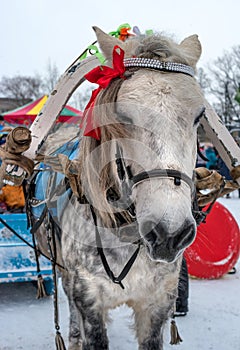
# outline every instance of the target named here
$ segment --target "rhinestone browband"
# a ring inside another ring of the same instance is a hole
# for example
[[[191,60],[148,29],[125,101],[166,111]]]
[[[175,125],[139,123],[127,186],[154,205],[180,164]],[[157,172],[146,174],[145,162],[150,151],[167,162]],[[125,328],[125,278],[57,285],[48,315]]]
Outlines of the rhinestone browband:
[[[164,62],[157,60],[145,58],[128,58],[124,59],[124,65],[126,68],[133,67],[137,67],[154,69],[162,71],[178,72],[182,73],[187,74],[193,77],[195,73],[193,68],[187,65],[179,63],[169,62]]]

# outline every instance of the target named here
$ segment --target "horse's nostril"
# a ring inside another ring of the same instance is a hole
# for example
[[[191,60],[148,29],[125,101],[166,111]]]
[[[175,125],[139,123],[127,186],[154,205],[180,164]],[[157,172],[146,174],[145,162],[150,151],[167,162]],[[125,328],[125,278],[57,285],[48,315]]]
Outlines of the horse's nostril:
[[[193,240],[194,240],[196,231],[195,229],[195,225],[193,224],[189,224],[191,225],[186,226],[179,235],[176,235],[173,240],[173,247],[177,248],[178,249],[182,249],[189,245]]]
[[[157,236],[155,232],[154,233],[154,229],[156,225],[153,221],[145,221],[140,227],[141,233],[142,235],[151,245],[155,243],[157,239]]]
[[[148,242],[150,245],[154,245],[157,239],[157,235],[153,232],[155,231],[150,231],[152,232],[147,233],[144,237]]]

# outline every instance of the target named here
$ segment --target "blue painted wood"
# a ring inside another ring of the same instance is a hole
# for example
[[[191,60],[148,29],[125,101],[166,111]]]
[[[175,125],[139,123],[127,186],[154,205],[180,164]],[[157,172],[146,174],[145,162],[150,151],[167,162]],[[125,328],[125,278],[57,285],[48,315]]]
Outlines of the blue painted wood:
[[[0,222],[0,283],[31,281],[37,281],[37,276],[35,256],[33,249],[16,236],[6,227]],[[5,213],[0,215],[3,220],[23,238],[32,245],[32,236],[29,229],[27,227],[27,218],[25,213]],[[41,274],[46,282],[45,284],[48,291],[53,290],[53,284],[51,264],[49,260],[41,256],[39,260],[41,268]],[[35,197],[40,200],[44,199],[50,171],[45,171],[38,174],[36,182],[36,186]],[[55,153],[57,154],[62,153],[66,155],[72,160],[76,157],[79,141],[77,140],[72,140],[61,146]],[[50,212],[55,216],[59,216],[64,208],[65,201],[69,199],[67,191],[59,198],[57,207],[49,207]],[[45,205],[41,205],[33,209],[33,213],[36,218],[39,218]],[[58,174],[56,183],[58,184],[65,175]]]
[[[37,272],[34,250],[16,236],[0,222],[0,283],[18,282],[33,281],[37,281]],[[27,227],[27,218],[25,213],[7,213],[5,214],[0,214],[0,217],[13,229],[19,234],[28,242],[32,245],[32,235]],[[41,256],[39,259],[41,268],[41,274],[48,287],[48,293],[52,295],[53,289],[53,284],[51,262],[47,259]]]

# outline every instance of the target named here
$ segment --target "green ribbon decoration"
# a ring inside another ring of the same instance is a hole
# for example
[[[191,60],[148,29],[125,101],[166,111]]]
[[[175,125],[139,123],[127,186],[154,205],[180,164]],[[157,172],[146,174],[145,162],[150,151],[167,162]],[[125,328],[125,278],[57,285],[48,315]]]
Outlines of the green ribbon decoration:
[[[151,29],[149,29],[145,31],[146,35],[151,36],[149,35],[153,35],[153,30]]]
[[[117,38],[119,37],[121,29],[124,28],[130,28],[131,30],[131,26],[127,23],[125,23],[121,25],[116,29],[118,30],[110,32],[108,34]]]
[[[93,45],[96,43],[92,43],[94,44],[89,45],[85,51],[80,55],[79,59],[80,61],[85,59],[88,55],[89,53],[96,56],[99,60],[102,65],[104,64],[105,60],[105,58],[102,53],[101,53],[96,45]],[[116,31],[113,31],[108,34],[117,38],[119,37],[122,28],[130,28],[131,30],[131,26],[127,23],[124,23],[118,27]]]
[[[88,46],[84,52],[80,55],[79,60],[81,61],[85,59],[88,55],[88,54],[95,55],[99,60],[102,65],[104,64],[105,60],[105,58],[101,52],[99,52],[98,46],[94,45],[97,42],[95,41],[94,43]],[[117,38],[120,36],[122,27],[123,28],[127,28],[131,29],[131,26],[128,24],[130,23],[124,23],[119,26],[116,31],[109,32],[108,34],[112,36]],[[238,91],[236,96],[235,98],[238,103],[240,103],[240,91]],[[153,34],[153,30],[149,29],[145,31],[146,36],[147,35],[151,35]]]
[[[105,60],[105,58],[101,52],[99,52],[99,50],[97,46],[95,45],[89,45],[88,47],[89,53],[91,50],[91,54],[96,56],[99,60],[101,64],[104,64]]]
[[[80,61],[85,60],[89,53],[92,55],[95,55],[99,60],[102,65],[104,64],[105,60],[105,58],[102,53],[101,53],[96,45],[93,45],[97,42],[94,42],[94,43],[88,46],[80,56],[79,59]],[[119,26],[116,31],[113,31],[108,34],[117,38],[120,36],[122,27],[123,28],[130,28],[131,30],[131,26],[127,23],[124,23]]]
[[[92,44],[87,47],[87,48],[79,58],[80,61],[85,59],[88,55],[89,52],[91,55],[95,55],[97,57],[101,64],[104,64],[105,60],[105,58],[101,52],[99,52],[99,50],[97,46]]]
[[[80,61],[85,59],[86,58],[88,53],[88,49],[86,49],[81,55],[79,58]]]

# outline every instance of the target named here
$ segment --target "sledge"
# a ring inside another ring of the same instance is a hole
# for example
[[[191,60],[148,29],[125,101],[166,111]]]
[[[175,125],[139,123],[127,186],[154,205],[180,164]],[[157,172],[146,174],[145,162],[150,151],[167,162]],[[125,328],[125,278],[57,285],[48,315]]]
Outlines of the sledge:
[[[66,70],[56,85],[43,108],[30,127],[30,133],[21,136],[22,130],[16,130],[15,135],[19,134],[28,144],[21,149],[21,156],[19,153],[19,148],[14,160],[10,159],[3,159],[3,163],[0,176],[0,180],[11,181],[16,184],[21,183],[23,179],[29,175],[34,166],[34,162],[51,129],[53,126],[57,117],[68,101],[72,94],[85,80],[85,74],[99,65],[99,53],[94,45],[95,54],[87,57],[87,53],[92,53],[92,44],[88,49],[76,59]],[[207,138],[211,141],[218,152],[220,157],[223,159],[230,171],[235,172],[234,183],[234,188],[230,185],[229,192],[239,187],[240,183],[240,176],[239,172],[240,162],[240,149],[233,137],[222,122],[217,114],[208,102],[205,101],[206,110],[204,116],[201,118],[200,123],[204,130]],[[214,182],[216,179],[213,175],[213,179],[211,185],[212,195],[206,196],[205,195],[201,204],[205,205],[211,201],[210,199],[216,200],[220,185]],[[60,168],[63,168],[60,171],[68,177],[75,174],[70,174],[68,170],[69,164],[64,157],[63,159],[58,158]],[[204,174],[206,178],[206,189],[210,179],[212,174]],[[16,174],[12,170],[18,164]],[[44,160],[49,165],[49,160],[46,156]],[[13,151],[9,149],[10,158]],[[0,155],[4,157],[4,151]],[[199,180],[204,182],[205,178]]]
[[[24,178],[30,178],[36,163],[43,162],[46,166],[50,165],[53,171],[59,173],[66,178],[74,196],[73,201],[74,206],[69,205],[66,213],[64,222],[68,224],[73,215],[81,211],[76,210],[81,205],[81,210],[84,210],[84,218],[88,218],[83,223],[84,226],[87,220],[90,228],[91,215],[85,211],[90,209],[95,229],[97,253],[99,254],[106,273],[112,282],[117,284],[124,289],[124,286],[121,281],[126,277],[136,258],[144,238],[155,255],[152,255],[150,260],[145,259],[141,266],[145,266],[150,269],[144,274],[150,277],[148,271],[153,271],[151,263],[147,266],[146,261],[156,261],[163,260],[167,262],[173,263],[177,255],[186,245],[185,238],[187,238],[189,245],[193,238],[193,224],[187,226],[184,215],[185,228],[182,233],[187,237],[183,238],[179,233],[179,228],[174,231],[178,233],[179,242],[174,241],[175,244],[169,244],[169,240],[173,240],[173,236],[168,237],[168,243],[161,246],[158,243],[158,249],[156,249],[156,232],[152,230],[148,232],[149,227],[145,225],[146,231],[145,237],[137,237],[135,235],[130,243],[139,244],[133,254],[127,262],[119,276],[115,276],[109,266],[105,255],[104,254],[102,242],[98,230],[98,218],[91,201],[86,202],[88,197],[81,193],[79,179],[78,167],[81,163],[62,153],[52,156],[49,153],[41,154],[41,148],[46,141],[49,132],[53,126],[58,115],[76,88],[81,85],[85,78],[86,73],[99,66],[97,56],[90,57],[82,59],[82,54],[66,71],[60,79],[44,107],[31,126],[30,130],[19,127],[13,130],[7,143],[5,149],[1,150],[0,154],[3,158],[3,165],[1,169],[2,180],[8,181],[16,184],[21,183]],[[208,202],[212,207],[218,196],[223,195],[226,183],[222,176],[208,171],[198,173],[195,170],[191,178],[186,174],[174,169],[156,167],[133,175],[130,167],[125,166],[122,148],[116,142],[115,161],[115,169],[109,173],[119,177],[110,182],[114,184],[120,181],[120,193],[125,194],[116,200],[117,191],[112,190],[113,202],[119,201],[119,208],[124,209],[129,221],[132,217],[132,224],[138,224],[136,217],[135,206],[132,209],[130,200],[128,201],[132,188],[141,182],[156,177],[165,179],[169,177],[173,180],[174,188],[183,182],[191,192],[192,215],[191,219],[195,219],[197,225],[204,221],[208,211],[202,211],[202,209]],[[207,102],[201,101],[201,106],[206,106],[201,111],[200,116],[202,125],[208,137],[216,148],[219,154],[229,168],[233,175],[233,183],[230,183],[226,191],[231,191],[239,188],[240,180],[240,150],[233,139],[212,108]],[[67,230],[62,230],[65,235],[62,241],[67,248],[65,257],[69,258],[67,267],[71,267],[65,270],[66,274],[62,274],[63,285],[67,288],[72,288],[68,294],[70,305],[73,305],[72,301],[73,291],[76,286],[69,283],[83,280],[80,270],[75,270],[80,275],[74,275],[74,278],[69,279],[67,274],[70,270],[75,264],[75,260],[69,261],[74,251],[79,258],[79,251],[78,246],[86,248],[84,257],[89,257],[87,249],[92,246],[79,238],[79,226],[74,226],[77,237],[71,237],[69,227],[67,224]],[[58,227],[54,225],[48,205],[56,201],[63,191],[54,185],[56,189],[47,191],[47,195],[44,204],[47,210],[46,225],[42,227],[52,239],[52,243],[53,251],[57,252],[56,245],[56,240],[58,231]],[[159,69],[165,71],[166,69],[175,72],[182,73],[192,76],[194,75],[190,66],[188,68],[177,63],[168,62],[167,66],[164,61],[157,65],[154,60],[150,59],[150,67],[148,58],[146,63],[140,56],[140,63],[145,68],[149,68]],[[56,338],[55,338],[57,349],[65,349],[64,343],[59,330],[57,298],[57,288],[55,288],[54,300],[55,320]],[[177,331],[174,319],[171,323],[172,338],[170,344],[179,344],[182,340]],[[76,340],[76,334],[80,335],[80,329],[75,328],[72,333],[70,328],[70,348],[75,347],[76,342],[82,343],[80,337]],[[124,62],[125,67],[136,67],[139,62],[135,56],[128,59]],[[56,272],[55,267],[59,264],[57,260],[57,255],[51,255],[53,263],[54,279],[55,286],[57,285],[56,280]],[[113,47],[114,58],[122,58],[122,49],[118,46]],[[202,190],[210,189],[210,195],[203,194],[200,198],[196,196],[195,190],[199,192]],[[99,327],[97,334],[93,340],[89,340],[87,345],[92,344],[98,336],[104,334]],[[99,272],[99,260],[95,261],[96,255],[94,250],[95,257],[89,260],[92,264],[93,260]],[[98,136],[95,129],[94,151],[98,146],[97,141],[99,141]],[[152,348],[151,337],[147,337],[147,348]],[[97,293],[96,298],[100,295],[109,295],[109,290],[105,293],[102,288],[101,293]],[[71,315],[71,319],[70,323],[75,325],[76,315]],[[120,222],[117,228],[125,230],[124,226],[124,222]],[[111,192],[103,199],[110,202],[111,198]],[[104,191],[105,195],[107,192],[107,182],[105,176]],[[95,199],[102,193],[95,188],[92,192],[98,195]],[[106,339],[102,337],[102,347],[106,348]],[[88,290],[92,292],[91,299],[94,294],[93,288],[89,287],[83,290]],[[87,185],[91,186],[98,181],[87,181]],[[122,70],[118,71],[116,76],[122,78]],[[160,327],[159,322],[152,322],[158,326],[156,332],[159,332]],[[162,309],[171,310],[171,305],[169,304]],[[83,309],[81,304],[79,299],[78,309]],[[96,314],[102,316],[102,312],[95,310]],[[175,249],[170,250],[169,247],[178,247],[179,250]],[[142,274],[136,267],[133,271]],[[148,329],[149,334],[155,334],[155,330],[149,331]],[[87,235],[91,231],[85,231],[86,227],[82,226]],[[148,292],[146,299],[149,294],[149,283],[146,289]],[[117,100],[108,99],[107,102],[112,102]],[[69,243],[69,236],[74,244]],[[155,316],[148,314],[149,319]],[[99,67],[99,75],[103,67]],[[110,140],[114,140],[114,135],[112,135]],[[77,317],[82,320],[80,313]],[[108,160],[112,159],[108,153]],[[91,173],[99,175],[97,171]],[[127,200],[121,202],[122,197]],[[146,222],[152,225],[153,221]],[[100,170],[104,168],[101,163]],[[163,228],[157,224],[158,229]],[[198,57],[197,51],[194,58]],[[84,209],[84,205],[90,206]],[[165,220],[165,222],[171,222],[171,220]],[[137,301],[134,305],[140,305]],[[96,305],[102,305],[102,303],[96,303]],[[92,330],[88,328],[88,334]],[[113,288],[110,283],[108,287]],[[103,324],[103,320],[101,320],[100,325]],[[194,158],[191,163],[194,165]],[[151,214],[154,216],[154,209]],[[162,230],[157,231],[158,235]],[[114,289],[115,296],[118,296]],[[197,40],[192,38],[187,40]],[[174,208],[170,204],[169,208]],[[176,210],[177,214],[181,210]],[[171,212],[169,217],[173,217]],[[190,234],[186,235],[186,230]],[[120,235],[120,239],[125,237]],[[138,285],[136,290],[140,290]],[[166,317],[161,316],[161,320]],[[92,323],[88,322],[88,327]],[[167,182],[168,186],[172,183]],[[92,239],[91,234],[88,238]],[[118,300],[117,304],[122,303]],[[153,281],[156,281],[153,275]],[[131,294],[131,303],[133,299]],[[181,203],[182,199],[177,202]],[[168,248],[164,251],[164,247]],[[84,267],[88,270],[88,266]],[[95,271],[95,267],[91,270]],[[90,277],[89,281],[93,281]],[[99,158],[104,160],[104,157]],[[153,205],[155,200],[152,200]],[[166,210],[163,214],[166,215]],[[44,223],[41,220],[40,224]],[[154,286],[154,293],[156,292]],[[71,337],[74,338],[72,342]],[[86,310],[85,316],[88,311]],[[96,325],[96,323],[90,326]],[[137,323],[142,324],[142,322]]]

